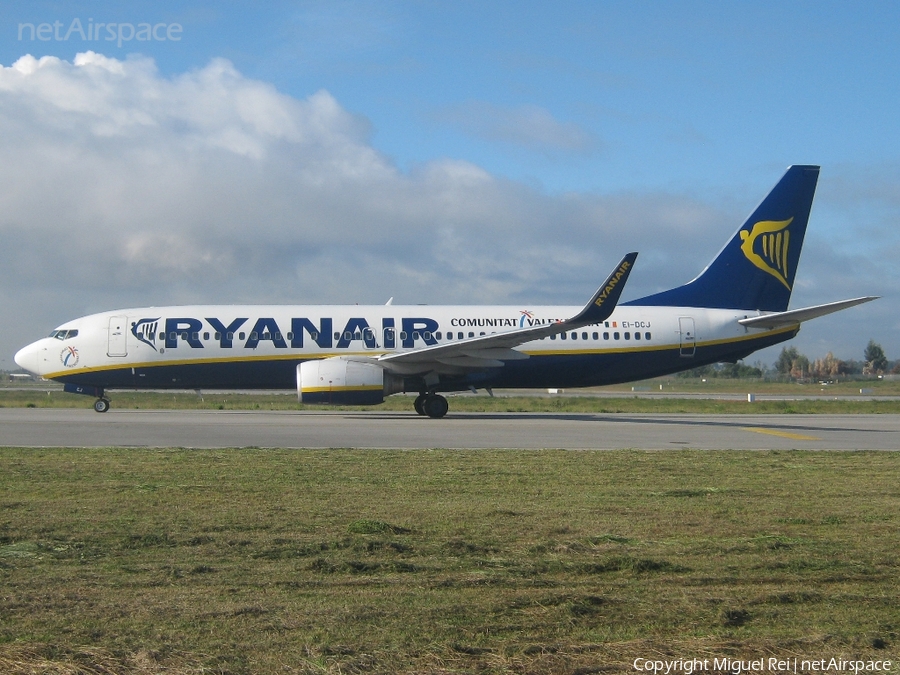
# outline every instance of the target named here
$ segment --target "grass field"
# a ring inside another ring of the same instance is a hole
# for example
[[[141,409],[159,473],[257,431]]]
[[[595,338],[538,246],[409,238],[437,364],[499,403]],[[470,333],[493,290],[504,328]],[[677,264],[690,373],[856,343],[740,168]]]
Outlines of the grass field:
[[[875,400],[870,396],[838,400],[799,398],[791,400],[767,400],[760,398],[750,405],[747,401],[721,398],[686,399],[665,397],[666,393],[695,391],[689,387],[676,389],[672,386],[659,396],[640,398],[631,393],[614,391],[614,395],[598,397],[578,395],[496,396],[463,394],[449,396],[451,412],[483,412],[638,413],[757,414],[804,413],[857,414],[900,413],[900,399]],[[299,410],[304,409],[293,393],[218,393],[123,391],[113,391],[111,395],[113,408],[120,409]],[[94,400],[90,397],[63,393],[60,389],[36,389],[0,390],[0,407],[90,408]],[[339,410],[412,410],[411,396],[390,396],[381,406],[364,408],[332,407]],[[771,395],[780,394],[784,387],[795,387],[790,392],[800,396],[819,395],[819,389],[776,384],[762,389]],[[895,395],[892,386],[876,390],[881,396]],[[722,388],[711,391],[725,395],[735,390]],[[847,395],[828,390],[829,395]]]
[[[634,658],[805,657],[895,658],[900,652],[900,453],[553,451],[373,451],[0,449],[0,673],[602,673],[631,672]]]

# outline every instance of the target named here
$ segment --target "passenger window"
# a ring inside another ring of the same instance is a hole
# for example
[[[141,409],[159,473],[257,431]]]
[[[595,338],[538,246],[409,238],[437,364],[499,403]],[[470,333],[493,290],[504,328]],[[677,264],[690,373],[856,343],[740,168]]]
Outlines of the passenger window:
[[[470,331],[468,335],[469,338],[473,338],[475,335],[473,334],[475,333]]]
[[[412,334],[412,337],[414,341],[419,339],[420,337],[420,335],[418,331],[414,331]]]
[[[234,333],[232,332],[227,332],[226,334],[226,338],[228,341],[232,341],[234,338]]]
[[[593,332],[592,335],[592,339],[596,341],[597,340],[599,339],[599,333],[597,332]]]
[[[401,331],[400,334],[400,339],[403,341],[407,340],[407,338],[408,336],[406,331]]]
[[[159,340],[165,340],[165,333],[160,333],[159,336]]]
[[[348,341],[352,339],[353,339],[353,334],[349,331],[345,331],[344,334],[344,339]]]
[[[362,340],[360,331],[356,331],[353,336],[353,339],[356,340]]]
[[[641,334],[638,332],[637,331],[634,335],[634,339],[636,340],[640,340],[641,338]]]
[[[625,332],[624,335],[624,339],[626,340],[630,340],[631,337],[630,332]]]
[[[620,335],[619,332],[614,332],[613,334],[614,340],[618,340],[620,339]]]
[[[646,340],[651,340],[651,333],[647,332],[644,335]]]
[[[551,340],[555,340],[557,336],[555,335],[557,334],[554,334],[550,335],[550,337]]]
[[[238,337],[240,341],[241,340],[244,340],[246,335],[244,332],[240,332]]]
[[[340,340],[340,334],[339,332],[335,332],[334,335],[334,340],[336,340],[336,341]]]
[[[609,332],[604,332],[603,335],[603,339],[605,340],[609,340],[610,336]]]
[[[462,332],[458,332],[457,335],[457,339],[464,339],[464,333]]]
[[[286,339],[289,341],[293,341],[294,337],[294,336],[293,332],[288,332],[286,335]]]
[[[587,340],[588,339],[588,335],[587,332],[583,332],[582,334],[582,338],[583,340]]]
[[[195,341],[199,340],[199,332],[194,332],[192,336],[192,339]]]
[[[215,332],[214,335],[214,339],[218,341],[221,340],[221,333],[219,332]]]
[[[427,341],[431,339],[432,336],[430,331],[424,331],[422,335],[423,339]]]
[[[561,340],[566,340],[567,338],[567,333],[563,332],[559,334]]]
[[[439,331],[435,333],[435,339],[440,340],[442,339],[442,332]]]

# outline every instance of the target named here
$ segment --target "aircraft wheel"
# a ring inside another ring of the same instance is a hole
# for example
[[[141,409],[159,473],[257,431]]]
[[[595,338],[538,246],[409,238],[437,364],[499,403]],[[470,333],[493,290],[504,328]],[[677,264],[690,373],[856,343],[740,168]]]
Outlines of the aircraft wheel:
[[[448,412],[449,406],[447,399],[440,395],[435,394],[427,397],[425,400],[423,407],[425,414],[432,418],[442,418]]]
[[[96,400],[93,407],[96,412],[100,413],[104,413],[108,411],[110,407],[110,401],[106,399],[101,398]]]
[[[424,403],[427,398],[425,394],[421,394],[417,396],[414,402],[414,408],[416,412],[420,415],[425,415]]]

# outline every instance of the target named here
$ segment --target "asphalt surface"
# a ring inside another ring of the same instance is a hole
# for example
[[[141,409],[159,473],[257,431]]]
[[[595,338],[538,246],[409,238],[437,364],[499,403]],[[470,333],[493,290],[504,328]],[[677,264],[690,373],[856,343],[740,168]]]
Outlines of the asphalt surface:
[[[0,446],[51,447],[168,447],[213,448],[234,447],[415,449],[424,448],[464,448],[671,449],[675,448],[746,449],[900,450],[900,415],[747,415],[635,414],[451,413],[438,421],[408,412],[228,411],[153,411],[115,410],[101,415],[88,409],[9,409],[0,409]]]

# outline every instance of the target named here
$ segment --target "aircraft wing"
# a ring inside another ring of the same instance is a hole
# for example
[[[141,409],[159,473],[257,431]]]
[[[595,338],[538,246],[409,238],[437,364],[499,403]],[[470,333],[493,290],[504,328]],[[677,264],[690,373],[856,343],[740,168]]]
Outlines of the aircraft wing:
[[[746,318],[738,320],[738,323],[746,327],[768,328],[772,329],[801,322],[822,316],[877,299],[880,296],[866,296],[816,306]]]
[[[515,350],[516,346],[535,340],[604,321],[612,314],[638,253],[634,252],[626,255],[579,313],[569,319],[555,323],[481,336],[455,342],[426,347],[414,351],[388,354],[379,358],[377,362],[387,370],[401,374],[412,374],[432,371],[449,372],[465,372],[503,366],[505,361],[528,359],[528,355]]]

